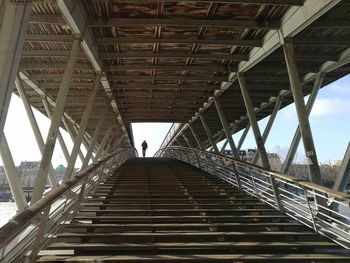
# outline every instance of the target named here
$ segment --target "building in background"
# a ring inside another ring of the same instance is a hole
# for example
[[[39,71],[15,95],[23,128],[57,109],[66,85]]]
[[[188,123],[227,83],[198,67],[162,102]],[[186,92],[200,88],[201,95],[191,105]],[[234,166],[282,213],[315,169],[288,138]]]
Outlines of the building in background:
[[[26,197],[28,201],[30,201],[33,190],[35,182],[36,175],[37,175],[40,164],[40,162],[34,161],[23,161],[16,168],[19,177]],[[12,200],[12,196],[11,192],[6,176],[4,167],[0,165],[0,201],[7,201]],[[56,177],[58,181],[61,181],[65,173],[66,169],[63,165],[59,165],[55,170]],[[47,181],[46,187],[49,188],[49,184]]]

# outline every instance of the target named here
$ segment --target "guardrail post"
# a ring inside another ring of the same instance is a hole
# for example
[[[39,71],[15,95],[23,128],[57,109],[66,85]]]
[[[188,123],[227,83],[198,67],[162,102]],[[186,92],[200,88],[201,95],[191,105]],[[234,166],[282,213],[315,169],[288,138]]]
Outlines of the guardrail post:
[[[51,203],[43,212],[42,218],[41,218],[40,222],[36,235],[35,239],[30,256],[30,262],[35,262],[37,257],[37,255],[41,247],[42,240],[49,217],[51,207]]]
[[[279,194],[278,187],[276,186],[276,182],[273,177],[269,174],[269,176],[268,177],[271,184],[271,188],[273,192],[275,199],[276,205],[278,209],[278,210],[282,212],[283,210],[283,206],[282,206]]]
[[[305,187],[302,187],[303,191],[304,190],[306,202],[307,202],[308,209],[311,217],[312,222],[315,232],[318,232],[317,226],[315,222],[314,216],[312,212],[311,206],[307,196],[307,191]]]

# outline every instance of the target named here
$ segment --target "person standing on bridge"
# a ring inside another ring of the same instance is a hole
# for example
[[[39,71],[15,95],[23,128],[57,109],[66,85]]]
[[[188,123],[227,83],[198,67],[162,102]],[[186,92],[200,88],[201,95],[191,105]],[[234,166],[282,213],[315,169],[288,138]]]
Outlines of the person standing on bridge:
[[[148,145],[145,139],[142,144],[142,151],[143,157],[145,157],[146,151],[148,147]]]

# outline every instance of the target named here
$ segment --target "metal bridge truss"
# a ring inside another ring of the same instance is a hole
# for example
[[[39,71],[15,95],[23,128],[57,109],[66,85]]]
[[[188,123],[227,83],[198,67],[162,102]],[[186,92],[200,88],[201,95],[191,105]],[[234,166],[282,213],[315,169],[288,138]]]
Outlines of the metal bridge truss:
[[[180,122],[173,125],[165,139],[158,156],[173,157],[189,163],[217,176],[295,218],[349,249],[349,196],[343,193],[350,171],[350,145],[347,150],[333,190],[322,188],[320,171],[308,117],[320,88],[348,74],[350,58],[349,31],[349,2],[345,0],[316,0],[294,1],[259,0],[219,1],[157,1],[155,19],[153,9],[137,6],[138,17],[131,12],[129,19],[110,16],[110,11],[118,11],[118,1],[35,0],[31,1],[0,0],[0,153],[6,173],[18,210],[18,215],[0,231],[0,256],[4,260],[22,256],[35,258],[38,251],[55,232],[57,225],[71,217],[85,194],[102,178],[128,158],[134,155],[131,122],[136,121],[164,121]],[[5,125],[10,99],[13,91],[21,96],[34,132],[42,157],[31,204],[28,206],[3,129]],[[278,110],[295,102],[299,123],[281,173],[271,172],[264,143],[267,139]],[[292,162],[301,139],[309,162],[310,183],[298,181],[286,175]],[[238,153],[250,127],[253,132],[258,152],[254,162],[261,158],[263,168],[238,161]],[[68,167],[62,183],[57,182],[51,163],[57,138],[61,145]],[[45,141],[32,111],[31,105],[52,119],[48,135]],[[205,17],[182,20],[177,17],[193,14],[184,7],[194,2],[208,4],[209,8],[201,11]],[[163,18],[163,3],[184,2],[175,6],[175,17]],[[74,141],[73,150],[69,153],[59,129],[64,128]],[[123,34],[131,34],[144,26],[154,28],[135,33],[137,37],[115,37],[115,29],[120,25]],[[242,13],[249,14],[243,19],[226,19],[231,13],[232,4]],[[182,39],[188,28],[200,27],[192,39]],[[219,155],[228,143],[236,159]],[[259,130],[258,121],[268,115],[270,119],[263,133]],[[235,41],[221,39],[225,27],[236,37]],[[74,176],[74,165],[79,155],[83,164],[78,175]],[[177,26],[169,38],[162,38],[162,29]],[[233,142],[232,134],[244,129],[241,141]],[[208,28],[216,28],[213,39],[203,37]],[[43,195],[47,179],[53,189],[49,194]],[[220,3],[228,8],[214,17]],[[222,149],[218,149],[217,142],[226,136],[226,141]],[[191,45],[188,51],[169,52],[185,46]],[[79,149],[83,143],[88,150],[85,157]],[[143,18],[139,13],[147,9],[148,13]],[[253,19],[254,15],[263,17],[259,22]],[[310,98],[305,106],[304,96],[309,94]],[[133,8],[136,1],[127,1]],[[125,51],[136,47],[138,52]],[[126,45],[124,51],[120,51],[120,45]],[[148,32],[151,36],[139,37]],[[150,44],[153,52],[147,50]],[[182,74],[168,74],[174,71]]]

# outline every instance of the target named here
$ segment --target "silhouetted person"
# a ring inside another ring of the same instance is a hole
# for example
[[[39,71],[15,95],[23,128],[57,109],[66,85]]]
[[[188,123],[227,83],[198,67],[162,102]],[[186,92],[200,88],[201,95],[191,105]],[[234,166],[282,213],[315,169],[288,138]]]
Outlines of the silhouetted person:
[[[142,144],[142,151],[143,157],[145,157],[146,151],[146,150],[148,147],[146,140],[144,140]]]

